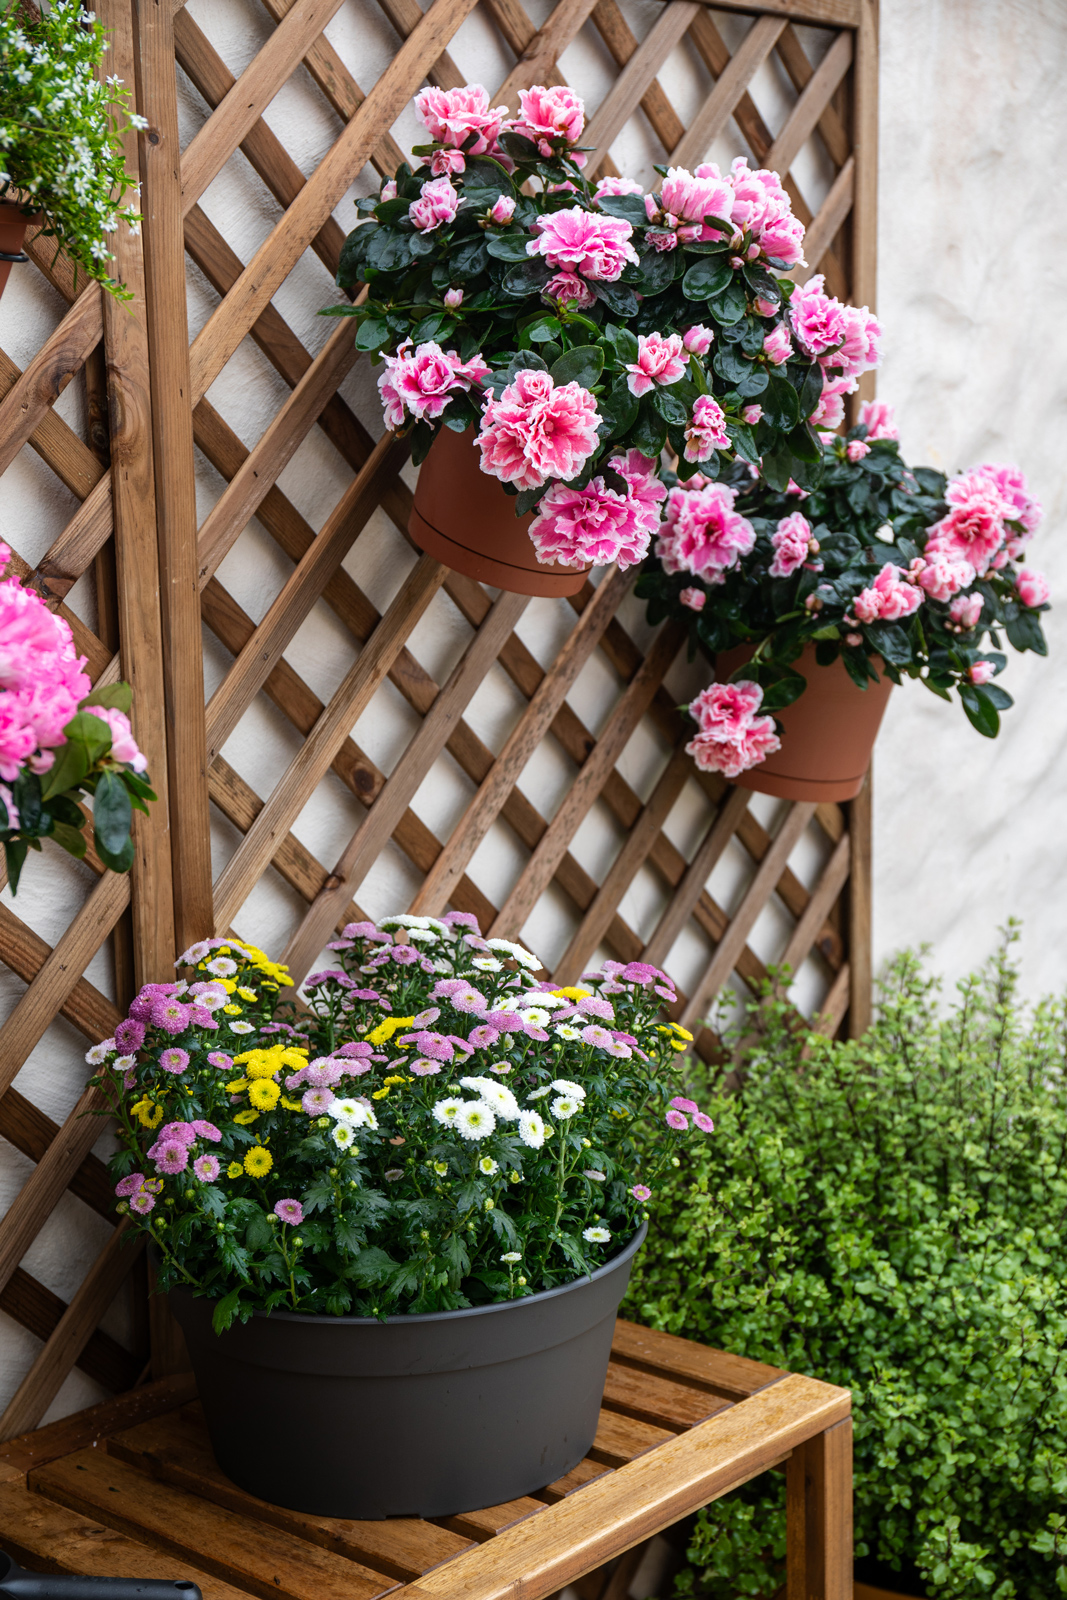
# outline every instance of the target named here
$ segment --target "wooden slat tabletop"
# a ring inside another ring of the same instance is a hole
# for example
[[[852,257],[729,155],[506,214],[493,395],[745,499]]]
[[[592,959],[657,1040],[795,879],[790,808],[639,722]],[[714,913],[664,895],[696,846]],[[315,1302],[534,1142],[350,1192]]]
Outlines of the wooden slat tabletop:
[[[299,1513],[258,1500],[229,1481],[215,1463],[201,1409],[188,1379],[168,1379],[0,1446],[0,1541],[16,1560],[33,1569],[102,1575],[183,1577],[199,1583],[206,1600],[234,1600],[241,1595],[283,1600],[372,1600],[389,1593],[413,1600],[436,1594],[483,1600],[522,1592],[523,1600],[538,1600],[649,1539],[658,1531],[764,1469],[782,1463],[799,1446],[849,1416],[848,1391],[619,1320],[596,1440],[586,1459],[557,1483],[505,1504],[441,1519],[398,1518],[364,1522]]]

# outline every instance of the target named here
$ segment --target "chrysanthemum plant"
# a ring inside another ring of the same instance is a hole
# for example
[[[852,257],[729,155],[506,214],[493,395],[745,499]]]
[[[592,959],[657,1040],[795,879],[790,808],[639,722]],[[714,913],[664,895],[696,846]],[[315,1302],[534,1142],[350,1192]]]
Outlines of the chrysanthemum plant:
[[[671,615],[688,622],[692,650],[715,656],[747,644],[752,652],[727,681],[712,683],[689,707],[701,730],[688,748],[700,766],[735,777],[779,747],[772,713],[795,701],[807,685],[796,664],[805,645],[814,644],[817,664],[827,667],[839,658],[861,689],[884,673],[896,684],[910,676],[947,701],[957,692],[967,718],[980,733],[993,738],[1012,697],[992,681],[1007,664],[1002,639],[1020,651],[1048,653],[1040,616],[1049,607],[1047,579],[1022,563],[1042,512],[1017,468],[985,463],[951,479],[928,468],[909,469],[901,458],[892,409],[882,401],[861,406],[861,421],[845,435],[822,433],[823,477],[810,495],[793,482],[781,493],[740,466],[718,483],[694,478],[671,489],[655,552],[637,584],[653,624]]]
[[[71,259],[76,271],[98,280],[121,300],[132,298],[129,291],[110,276],[111,251],[107,240],[122,218],[136,229],[142,219],[135,206],[122,204],[127,193],[138,194],[138,179],[125,168],[122,135],[128,127],[146,128],[146,121],[131,111],[131,94],[116,77],[102,83],[96,75],[109,45],[102,24],[76,0],[55,0],[49,7],[0,0],[0,200],[19,204],[29,216],[44,215],[43,234]]]
[[[538,959],[511,941],[481,938],[474,917],[452,912],[443,918],[402,916],[349,925],[332,947],[339,966],[310,976],[305,985],[309,1009],[287,1023],[274,1010],[287,971],[239,940],[205,940],[180,958],[188,980],[144,987],[112,1039],[88,1052],[120,1126],[122,1148],[111,1164],[120,1208],[149,1233],[159,1258],[161,1287],[182,1283],[215,1301],[215,1328],[272,1309],[375,1316],[446,1310],[531,1295],[591,1272],[631,1238],[648,1214],[658,1177],[692,1128],[711,1133],[710,1119],[676,1090],[688,1033],[662,1016],[675,994],[669,978],[649,965],[611,963],[564,989],[538,979]]]
[[[107,867],[123,873],[132,865],[134,849],[130,835],[133,808],[144,811],[156,797],[143,775],[148,763],[134,740],[129,719],[132,699],[130,685],[120,682],[94,690],[66,620],[51,613],[39,595],[13,575],[0,581],[0,841],[4,849],[8,880],[14,894],[29,848],[40,850],[42,838],[49,838],[78,859],[87,853],[82,795],[93,796],[92,820],[96,852]],[[10,559],[10,549],[0,542],[0,574]]]
[[[663,179],[657,194],[623,177],[586,181],[582,101],[566,86],[521,91],[517,118],[473,87],[421,92],[415,105],[432,138],[359,208],[369,217],[345,241],[337,283],[361,300],[329,312],[359,318],[356,345],[386,362],[379,384],[389,427],[412,436],[412,460],[422,461],[440,428],[476,429],[482,468],[517,496],[516,514],[538,510],[530,532],[539,559],[577,566],[617,559],[623,567],[643,559],[660,517],[659,457],[666,448],[678,459],[678,476],[714,478],[735,457],[753,463],[775,485],[815,483],[823,460],[815,429],[846,383],[875,360],[879,325],[868,313],[853,313],[849,338],[820,362],[792,336],[781,275],[802,261],[803,230],[776,173],[750,170],[742,158],[725,177],[715,165],[656,169]]]

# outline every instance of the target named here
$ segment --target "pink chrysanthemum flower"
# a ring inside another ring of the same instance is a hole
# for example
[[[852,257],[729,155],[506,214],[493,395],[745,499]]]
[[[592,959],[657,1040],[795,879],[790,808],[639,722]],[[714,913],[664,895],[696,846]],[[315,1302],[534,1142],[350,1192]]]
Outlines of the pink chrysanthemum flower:
[[[643,1184],[637,1184],[632,1186],[630,1191],[640,1202],[644,1203],[650,1200],[652,1196],[652,1192],[650,1188]]]
[[[679,1111],[674,1109],[669,1109],[665,1115],[665,1120],[668,1126],[677,1131],[687,1131],[689,1125],[686,1116]]]
[[[303,1220],[303,1211],[302,1204],[294,1198],[283,1198],[276,1203],[273,1209],[276,1216],[284,1223],[291,1226],[299,1226]]]
[[[169,1175],[174,1175],[186,1169],[189,1161],[189,1147],[182,1141],[175,1138],[165,1141],[158,1141],[149,1152],[149,1156],[154,1162],[157,1172]]]
[[[195,1160],[193,1164],[193,1171],[195,1175],[201,1182],[208,1183],[213,1182],[218,1178],[220,1170],[219,1158],[212,1154],[204,1154]]]
[[[185,1071],[189,1064],[189,1053],[183,1049],[176,1047],[171,1047],[163,1051],[160,1056],[160,1066],[166,1071],[176,1075]]]
[[[141,1189],[131,1196],[129,1203],[131,1209],[139,1214],[148,1214],[156,1205],[155,1197],[145,1189]]]
[[[122,1198],[128,1198],[139,1192],[143,1187],[145,1180],[145,1175],[139,1172],[135,1172],[120,1180],[115,1189],[116,1196]]]

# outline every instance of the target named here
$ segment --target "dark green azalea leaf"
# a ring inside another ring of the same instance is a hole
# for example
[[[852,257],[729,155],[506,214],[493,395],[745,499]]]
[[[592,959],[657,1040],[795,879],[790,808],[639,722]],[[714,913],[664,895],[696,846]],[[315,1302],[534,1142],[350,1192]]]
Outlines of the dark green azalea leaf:
[[[690,300],[704,300],[720,295],[732,284],[734,273],[728,261],[714,257],[704,257],[688,268],[682,280],[683,291]]]
[[[639,195],[624,195],[612,196],[604,195],[597,202],[598,209],[611,215],[622,218],[636,228],[649,225],[643,197]]]
[[[999,715],[995,703],[985,688],[963,681],[959,686],[960,697],[966,714],[973,727],[983,736],[991,738],[996,737],[999,731]]]
[[[582,345],[568,351],[557,360],[549,370],[555,384],[576,382],[586,389],[590,389],[599,377],[604,365],[604,353],[600,345]]]
[[[527,247],[529,240],[527,234],[494,234],[485,241],[488,254],[497,259],[508,262],[521,262],[531,259]]]
[[[615,283],[594,282],[590,284],[599,299],[613,315],[625,318],[634,318],[639,312],[639,303],[633,290],[623,285]]]
[[[371,317],[362,321],[356,333],[355,346],[358,350],[369,352],[378,350],[390,342],[391,334],[386,321]]]
[[[132,706],[132,690],[130,685],[124,681],[92,689],[93,690],[81,704],[85,707],[97,706],[118,710],[129,716]]]

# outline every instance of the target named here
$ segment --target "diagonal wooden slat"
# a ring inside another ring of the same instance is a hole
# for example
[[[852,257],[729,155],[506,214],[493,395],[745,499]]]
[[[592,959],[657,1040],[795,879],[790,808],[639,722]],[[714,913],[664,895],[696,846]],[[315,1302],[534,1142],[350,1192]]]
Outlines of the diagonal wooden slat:
[[[45,418],[54,402],[83,365],[90,352],[101,340],[103,328],[99,286],[94,283],[84,291],[0,403],[0,474],[4,471]]]
[[[621,131],[671,53],[684,37],[698,10],[697,0],[671,0],[653,29],[631,56],[615,83],[590,120],[583,135],[583,142],[592,147],[586,171],[589,177],[596,172],[611,144]]]
[[[805,253],[809,270],[813,272],[819,270],[830,247],[853,207],[855,192],[855,159],[850,156],[835,180],[819,212],[807,231],[805,239]]]
[[[777,51],[796,90],[799,94],[811,80],[813,69],[794,27],[788,24],[778,42]],[[833,103],[827,105],[817,123],[818,130],[828,152],[838,168],[844,164],[851,152],[851,139]]]
[[[78,499],[84,500],[107,474],[107,469],[73,431],[67,423],[52,410],[48,409],[27,442]],[[15,362],[4,352],[0,350],[0,398],[6,397],[23,374]]]
[[[776,44],[785,26],[785,21],[775,16],[765,16],[754,22],[740,45],[719,77],[714,89],[699,111],[682,139],[671,154],[672,164],[692,168],[702,162],[713,141],[726,125],[743,93]]]
[[[721,809],[714,818],[645,949],[641,958],[652,965],[664,966],[675,942],[705,886],[714,868],[734,834],[751,798],[750,793],[739,787],[728,791]]]
[[[494,102],[507,104],[517,110],[519,91],[549,80],[560,56],[572,41],[590,14],[596,0],[559,0],[547,22],[525,48],[518,62],[494,96]]]
[[[787,172],[802,147],[815,129],[849,68],[853,58],[853,35],[844,30],[837,38],[802,92],[767,157],[767,166],[780,173]]]

